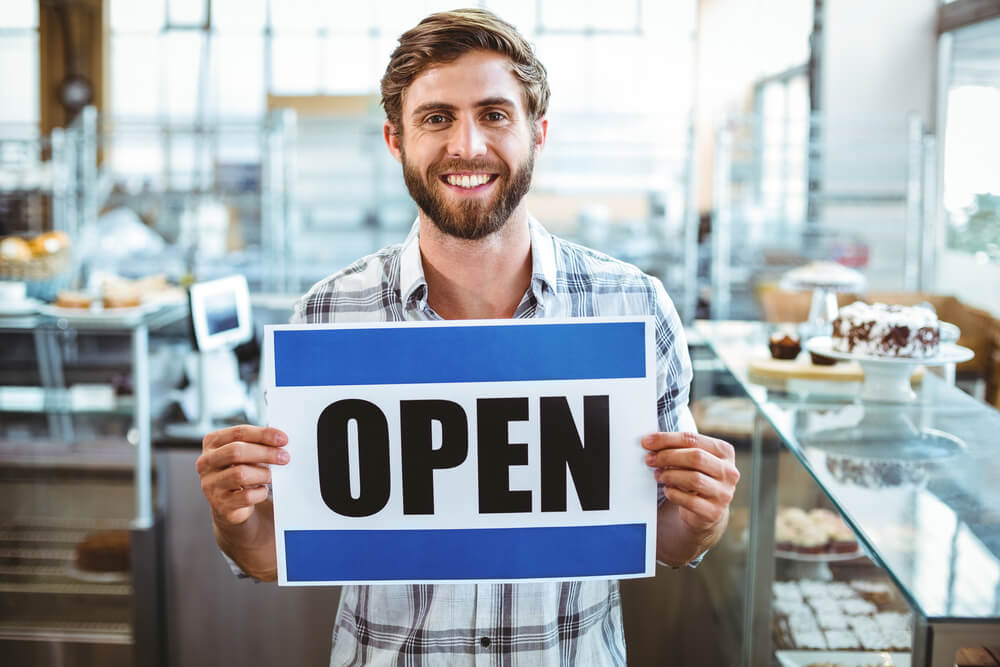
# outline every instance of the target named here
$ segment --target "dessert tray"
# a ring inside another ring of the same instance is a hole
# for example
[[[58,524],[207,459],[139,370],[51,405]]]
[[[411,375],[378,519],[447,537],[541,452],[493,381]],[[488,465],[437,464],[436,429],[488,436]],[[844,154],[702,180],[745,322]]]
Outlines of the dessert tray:
[[[917,398],[910,385],[910,377],[917,366],[934,366],[961,363],[974,357],[973,350],[951,343],[941,344],[937,355],[929,358],[884,357],[853,353],[847,353],[834,350],[831,336],[817,336],[806,341],[804,347],[807,351],[816,353],[837,359],[855,361],[859,363],[865,375],[860,397],[865,400],[888,402],[909,402]]]
[[[11,317],[31,315],[37,311],[42,302],[33,298],[26,298],[19,301],[0,301],[0,317]]]
[[[911,655],[906,653],[894,652],[807,650],[778,650],[775,655],[781,667],[805,667],[815,664],[827,664],[846,667],[911,667]]]
[[[812,554],[786,550],[775,548],[775,556],[787,560],[811,563],[821,563],[836,562],[854,560],[865,556],[864,552],[858,544],[854,550],[845,552],[825,552]]]
[[[134,307],[122,308],[104,308],[100,305],[95,305],[88,309],[78,308],[66,308],[48,304],[38,305],[37,310],[40,314],[66,320],[75,324],[123,324],[136,322],[146,314],[159,308],[161,304],[151,303]]]
[[[71,562],[66,564],[64,571],[65,575],[76,580],[89,583],[126,583],[130,581],[131,575],[131,571],[110,571],[102,572],[84,571],[77,567]]]

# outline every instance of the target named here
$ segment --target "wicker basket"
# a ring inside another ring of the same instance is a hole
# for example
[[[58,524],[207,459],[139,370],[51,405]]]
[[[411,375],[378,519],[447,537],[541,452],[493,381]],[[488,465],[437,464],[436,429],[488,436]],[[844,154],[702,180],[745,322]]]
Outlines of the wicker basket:
[[[70,267],[71,251],[67,248],[51,254],[35,257],[27,261],[19,261],[0,258],[0,279],[11,280],[38,281],[46,281],[55,277]]]

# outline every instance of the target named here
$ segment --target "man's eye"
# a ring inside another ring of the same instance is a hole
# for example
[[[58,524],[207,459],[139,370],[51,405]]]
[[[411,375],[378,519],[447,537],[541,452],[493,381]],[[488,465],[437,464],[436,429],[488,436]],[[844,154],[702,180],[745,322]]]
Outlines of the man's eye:
[[[500,112],[493,111],[486,114],[486,119],[493,122],[496,122],[505,120],[505,115]]]
[[[442,123],[447,122],[448,118],[441,114],[434,114],[429,116],[424,120],[429,124],[438,124]]]

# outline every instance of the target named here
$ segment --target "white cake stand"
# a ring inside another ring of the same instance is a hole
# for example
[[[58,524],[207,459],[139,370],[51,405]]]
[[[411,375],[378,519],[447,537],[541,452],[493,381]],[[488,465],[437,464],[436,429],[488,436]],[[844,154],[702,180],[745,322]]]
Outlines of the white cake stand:
[[[859,272],[852,280],[842,278],[838,280],[824,281],[819,279],[805,280],[798,280],[786,274],[779,285],[781,289],[789,291],[812,290],[812,295],[809,313],[806,321],[800,325],[800,334],[803,339],[808,339],[815,336],[830,335],[832,331],[832,323],[836,318],[839,310],[837,294],[843,292],[863,292],[867,282]]]
[[[910,379],[916,366],[936,366],[959,363],[974,358],[973,350],[951,343],[940,344],[937,356],[929,358],[884,357],[834,351],[831,336],[820,336],[807,340],[804,345],[807,351],[842,360],[856,361],[862,368],[865,378],[860,397],[864,400],[887,402],[910,402],[916,398],[910,383]]]

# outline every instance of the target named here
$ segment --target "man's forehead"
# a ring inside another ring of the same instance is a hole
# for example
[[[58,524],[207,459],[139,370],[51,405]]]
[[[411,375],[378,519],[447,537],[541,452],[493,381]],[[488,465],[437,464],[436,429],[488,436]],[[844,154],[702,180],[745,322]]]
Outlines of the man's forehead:
[[[524,105],[523,90],[520,81],[513,75],[513,66],[509,58],[500,54],[484,51],[475,51],[463,55],[454,61],[432,65],[419,74],[403,92],[403,104],[404,114],[412,112],[415,108],[434,102],[454,107],[471,106],[485,99],[507,99],[519,106]]]

